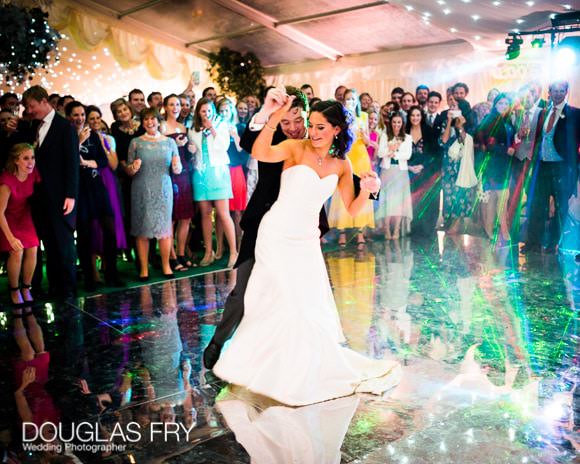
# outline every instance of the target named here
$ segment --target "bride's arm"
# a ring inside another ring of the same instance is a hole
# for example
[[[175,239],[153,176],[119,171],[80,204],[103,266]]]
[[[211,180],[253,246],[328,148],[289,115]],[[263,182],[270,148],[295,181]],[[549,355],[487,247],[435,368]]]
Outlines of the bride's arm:
[[[279,162],[291,158],[296,148],[304,142],[300,140],[287,140],[272,147],[273,136],[284,114],[289,111],[294,98],[288,98],[284,105],[271,115],[255,141],[253,145],[251,154],[254,159],[264,162]]]
[[[353,177],[352,166],[350,160],[347,158],[344,163],[344,168],[338,183],[338,189],[346,209],[351,216],[356,216],[365,206],[369,198],[369,192],[363,189],[361,184],[361,189],[358,195],[355,196]]]

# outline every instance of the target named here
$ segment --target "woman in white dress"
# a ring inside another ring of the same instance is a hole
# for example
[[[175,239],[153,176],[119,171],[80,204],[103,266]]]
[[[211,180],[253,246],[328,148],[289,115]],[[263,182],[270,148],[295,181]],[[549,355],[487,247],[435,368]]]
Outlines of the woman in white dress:
[[[286,140],[275,146],[271,146],[273,134],[283,114],[290,109],[292,98],[279,91],[268,94],[278,102],[279,109],[273,113],[254,144],[252,156],[261,162],[285,162],[278,199],[261,221],[255,251],[256,261],[245,294],[245,314],[228,348],[222,355],[213,370],[218,377],[291,406],[311,404],[360,392],[382,393],[397,384],[400,377],[400,365],[393,361],[369,359],[341,345],[345,342],[319,242],[319,210],[338,186],[346,208],[354,216],[367,204],[369,193],[378,191],[380,184],[375,172],[361,174],[361,192],[355,197],[350,161],[345,159],[353,138],[349,125],[351,118],[339,102],[330,101],[317,103],[312,109],[310,116],[309,140]]]
[[[413,216],[409,174],[407,161],[411,158],[412,150],[412,136],[405,133],[402,116],[398,114],[392,116],[385,131],[381,135],[379,142],[378,156],[381,160],[380,165],[380,177],[382,185],[382,193],[377,213],[377,217],[384,220],[386,239],[399,239],[401,235],[405,235]],[[405,218],[406,223],[402,225]]]

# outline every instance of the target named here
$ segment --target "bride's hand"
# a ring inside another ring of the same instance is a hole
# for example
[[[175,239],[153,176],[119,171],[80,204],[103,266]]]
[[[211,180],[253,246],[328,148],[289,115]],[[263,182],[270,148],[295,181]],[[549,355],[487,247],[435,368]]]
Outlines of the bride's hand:
[[[360,184],[361,190],[373,194],[375,194],[379,192],[381,186],[381,182],[378,176],[375,172],[369,172],[361,174],[361,179]]]

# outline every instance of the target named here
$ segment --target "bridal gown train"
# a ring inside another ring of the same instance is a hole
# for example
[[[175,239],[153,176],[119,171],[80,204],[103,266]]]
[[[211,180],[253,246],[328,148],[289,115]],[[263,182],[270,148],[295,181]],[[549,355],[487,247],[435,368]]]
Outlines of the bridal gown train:
[[[400,382],[401,366],[395,361],[369,359],[343,346],[345,341],[320,246],[318,225],[320,208],[336,189],[338,177],[335,173],[322,178],[308,165],[295,165],[283,171],[278,199],[262,220],[259,229],[255,252],[256,261],[246,289],[244,316],[228,347],[224,351],[213,370],[216,375],[224,380],[291,406],[307,405],[349,395],[358,392],[382,393]]]

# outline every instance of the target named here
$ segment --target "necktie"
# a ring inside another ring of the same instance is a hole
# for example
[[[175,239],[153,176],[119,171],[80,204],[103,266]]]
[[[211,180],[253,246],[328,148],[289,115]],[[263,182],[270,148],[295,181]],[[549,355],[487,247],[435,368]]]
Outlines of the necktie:
[[[548,125],[546,131],[548,134],[552,130],[555,123],[556,117],[556,110],[555,106],[552,110],[548,123]]]
[[[36,133],[35,147],[38,147],[40,144],[40,131],[45,122],[43,121],[45,120],[41,120],[38,126]]]
[[[530,132],[530,111],[528,110],[529,111],[525,111],[523,119],[519,133],[519,137],[522,139],[526,139],[528,136]]]
[[[430,114],[429,117],[429,125],[432,126],[434,122],[435,116],[434,114]]]

